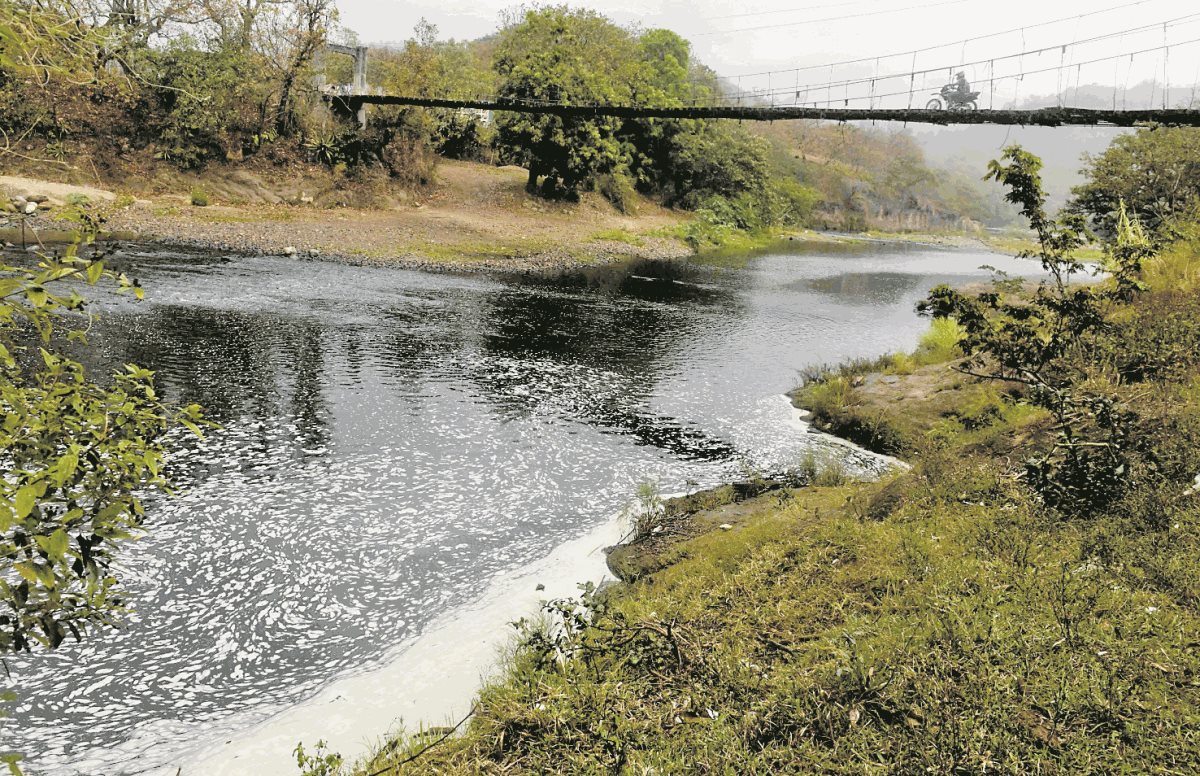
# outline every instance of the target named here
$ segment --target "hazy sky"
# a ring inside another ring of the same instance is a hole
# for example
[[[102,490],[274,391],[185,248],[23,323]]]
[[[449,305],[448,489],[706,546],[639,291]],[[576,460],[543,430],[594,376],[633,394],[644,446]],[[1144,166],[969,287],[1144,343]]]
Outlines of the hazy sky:
[[[1118,100],[1126,84],[1171,80],[1173,101],[1200,80],[1200,5],[1192,0],[1007,0],[750,0],[745,4],[707,0],[597,0],[570,5],[592,7],[621,24],[671,28],[691,40],[696,57],[746,90],[772,91],[780,103],[825,103],[852,99],[851,106],[866,106],[874,92],[874,104],[901,107],[910,100],[920,103],[959,66],[983,93],[981,104],[998,106],[1034,95],[1071,94],[1076,85],[1115,84]],[[339,0],[342,24],[368,43],[402,42],[422,16],[437,25],[443,38],[472,39],[496,30],[503,10],[518,7],[507,0]],[[914,70],[912,53],[890,58],[885,55],[938,45],[951,44],[916,55],[916,69],[936,69],[910,83],[908,77],[887,79],[883,76]],[[875,57],[867,62],[762,77],[749,74]],[[1025,30],[965,43],[963,39],[1024,26]],[[805,86],[858,79],[863,81],[821,90]],[[993,58],[1049,47],[1053,50],[997,61]],[[1170,44],[1169,53],[1156,51],[1112,57]],[[1062,17],[1075,17],[1054,24],[1035,26]],[[1162,22],[1187,16],[1164,29]]]

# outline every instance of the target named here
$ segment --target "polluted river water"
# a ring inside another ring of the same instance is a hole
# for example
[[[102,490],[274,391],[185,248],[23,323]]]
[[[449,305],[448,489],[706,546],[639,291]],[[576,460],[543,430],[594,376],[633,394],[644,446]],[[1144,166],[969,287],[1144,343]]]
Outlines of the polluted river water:
[[[146,302],[102,298],[85,357],[92,370],[133,362],[154,370],[160,391],[170,401],[201,404],[219,426],[201,441],[179,432],[169,464],[177,494],[149,498],[146,537],[126,548],[118,568],[132,606],[121,628],[8,661],[20,697],[4,725],[5,747],[25,752],[28,772],[63,776],[135,774],[294,774],[294,745],[323,738],[350,758],[398,726],[457,721],[514,631],[506,623],[535,611],[540,598],[574,594],[576,582],[604,578],[603,548],[620,538],[619,513],[644,481],[667,493],[712,486],[752,471],[780,471],[812,455],[836,460],[851,471],[878,471],[881,460],[806,429],[785,397],[804,367],[912,348],[927,325],[913,310],[930,286],[986,281],[985,263],[1016,274],[1036,272],[1036,265],[986,253],[912,245],[823,243],[769,250],[726,265],[651,263],[528,276],[431,273],[264,256],[243,257],[149,245],[125,245],[118,257],[146,288]]]

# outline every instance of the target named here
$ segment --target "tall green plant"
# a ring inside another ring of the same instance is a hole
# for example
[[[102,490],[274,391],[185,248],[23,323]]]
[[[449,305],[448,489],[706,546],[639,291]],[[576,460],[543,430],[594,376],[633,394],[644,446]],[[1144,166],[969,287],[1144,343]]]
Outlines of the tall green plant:
[[[968,357],[954,368],[971,375],[1023,385],[1030,401],[1050,411],[1055,419],[1055,438],[1051,448],[1026,461],[1027,480],[1048,504],[1069,513],[1091,513],[1114,501],[1130,484],[1130,438],[1136,416],[1111,388],[1111,378],[1105,374],[1103,354],[1114,352],[1113,333],[1105,317],[1112,304],[1127,301],[1140,290],[1139,271],[1147,249],[1130,226],[1109,252],[1111,281],[1103,284],[1072,284],[1072,278],[1087,269],[1075,254],[1088,238],[1082,215],[1069,213],[1055,218],[1046,213],[1040,159],[1016,145],[1004,150],[1003,161],[991,161],[987,177],[1008,188],[1005,199],[1018,206],[1038,237],[1038,249],[1022,255],[1037,258],[1048,277],[1028,299],[1016,293],[1009,282],[999,281],[994,290],[969,296],[944,285],[936,287],[917,309],[936,318],[954,318],[964,331],[960,347]]]

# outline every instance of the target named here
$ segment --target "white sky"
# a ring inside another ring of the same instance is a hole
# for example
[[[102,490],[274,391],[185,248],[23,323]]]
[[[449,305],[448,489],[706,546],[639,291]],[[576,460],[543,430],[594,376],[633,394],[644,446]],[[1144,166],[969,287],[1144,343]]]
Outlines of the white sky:
[[[571,5],[591,7],[621,24],[669,28],[688,38],[698,59],[749,90],[771,90],[780,104],[851,100],[851,107],[868,107],[873,77],[912,71],[913,55],[796,73],[747,78],[747,74],[887,55],[957,41],[951,45],[917,55],[917,69],[938,68],[912,83],[913,101],[920,104],[963,63],[968,77],[982,93],[981,107],[997,107],[1035,95],[1066,93],[1069,104],[1076,85],[1103,84],[1115,90],[1119,108],[1125,87],[1152,80],[1158,85],[1155,98],[1144,88],[1126,107],[1147,107],[1150,99],[1161,104],[1163,80],[1170,79],[1172,106],[1187,101],[1200,78],[1200,2],[1180,0],[1007,0],[749,0],[744,4],[714,0],[595,0]],[[515,7],[509,0],[339,0],[341,23],[367,43],[397,43],[411,36],[412,28],[422,16],[438,26],[442,38],[473,39],[496,30],[502,10]],[[909,102],[909,78],[875,80],[875,106],[902,107]],[[962,39],[1119,6],[1130,7],[964,44]],[[805,90],[804,85],[860,78],[867,81],[830,90]],[[1045,47],[1055,50],[987,64],[987,59]],[[1172,45],[1168,55],[1157,51],[1112,59],[1116,55],[1164,45]],[[1117,35],[1088,44],[1081,42],[1099,35]],[[1161,22],[1189,16],[1164,30]],[[1063,52],[1059,44],[1076,43]],[[1008,77],[1025,71],[1024,79]]]

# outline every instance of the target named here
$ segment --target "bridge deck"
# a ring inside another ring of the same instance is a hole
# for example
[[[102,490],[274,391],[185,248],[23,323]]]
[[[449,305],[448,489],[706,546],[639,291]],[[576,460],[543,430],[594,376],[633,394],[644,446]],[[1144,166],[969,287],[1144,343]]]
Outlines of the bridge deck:
[[[1088,125],[1127,127],[1149,124],[1176,126],[1200,126],[1200,109],[1178,109],[1106,110],[1059,107],[1030,110],[973,110],[822,108],[783,106],[761,107],[739,106],[698,106],[665,108],[626,106],[544,105],[493,100],[452,100],[372,94],[327,95],[327,99],[352,113],[365,104],[541,113],[563,116],[611,116],[623,118],[720,119],[763,121],[801,119],[839,121],[883,121],[945,125],[958,124],[1034,125],[1041,126]]]

